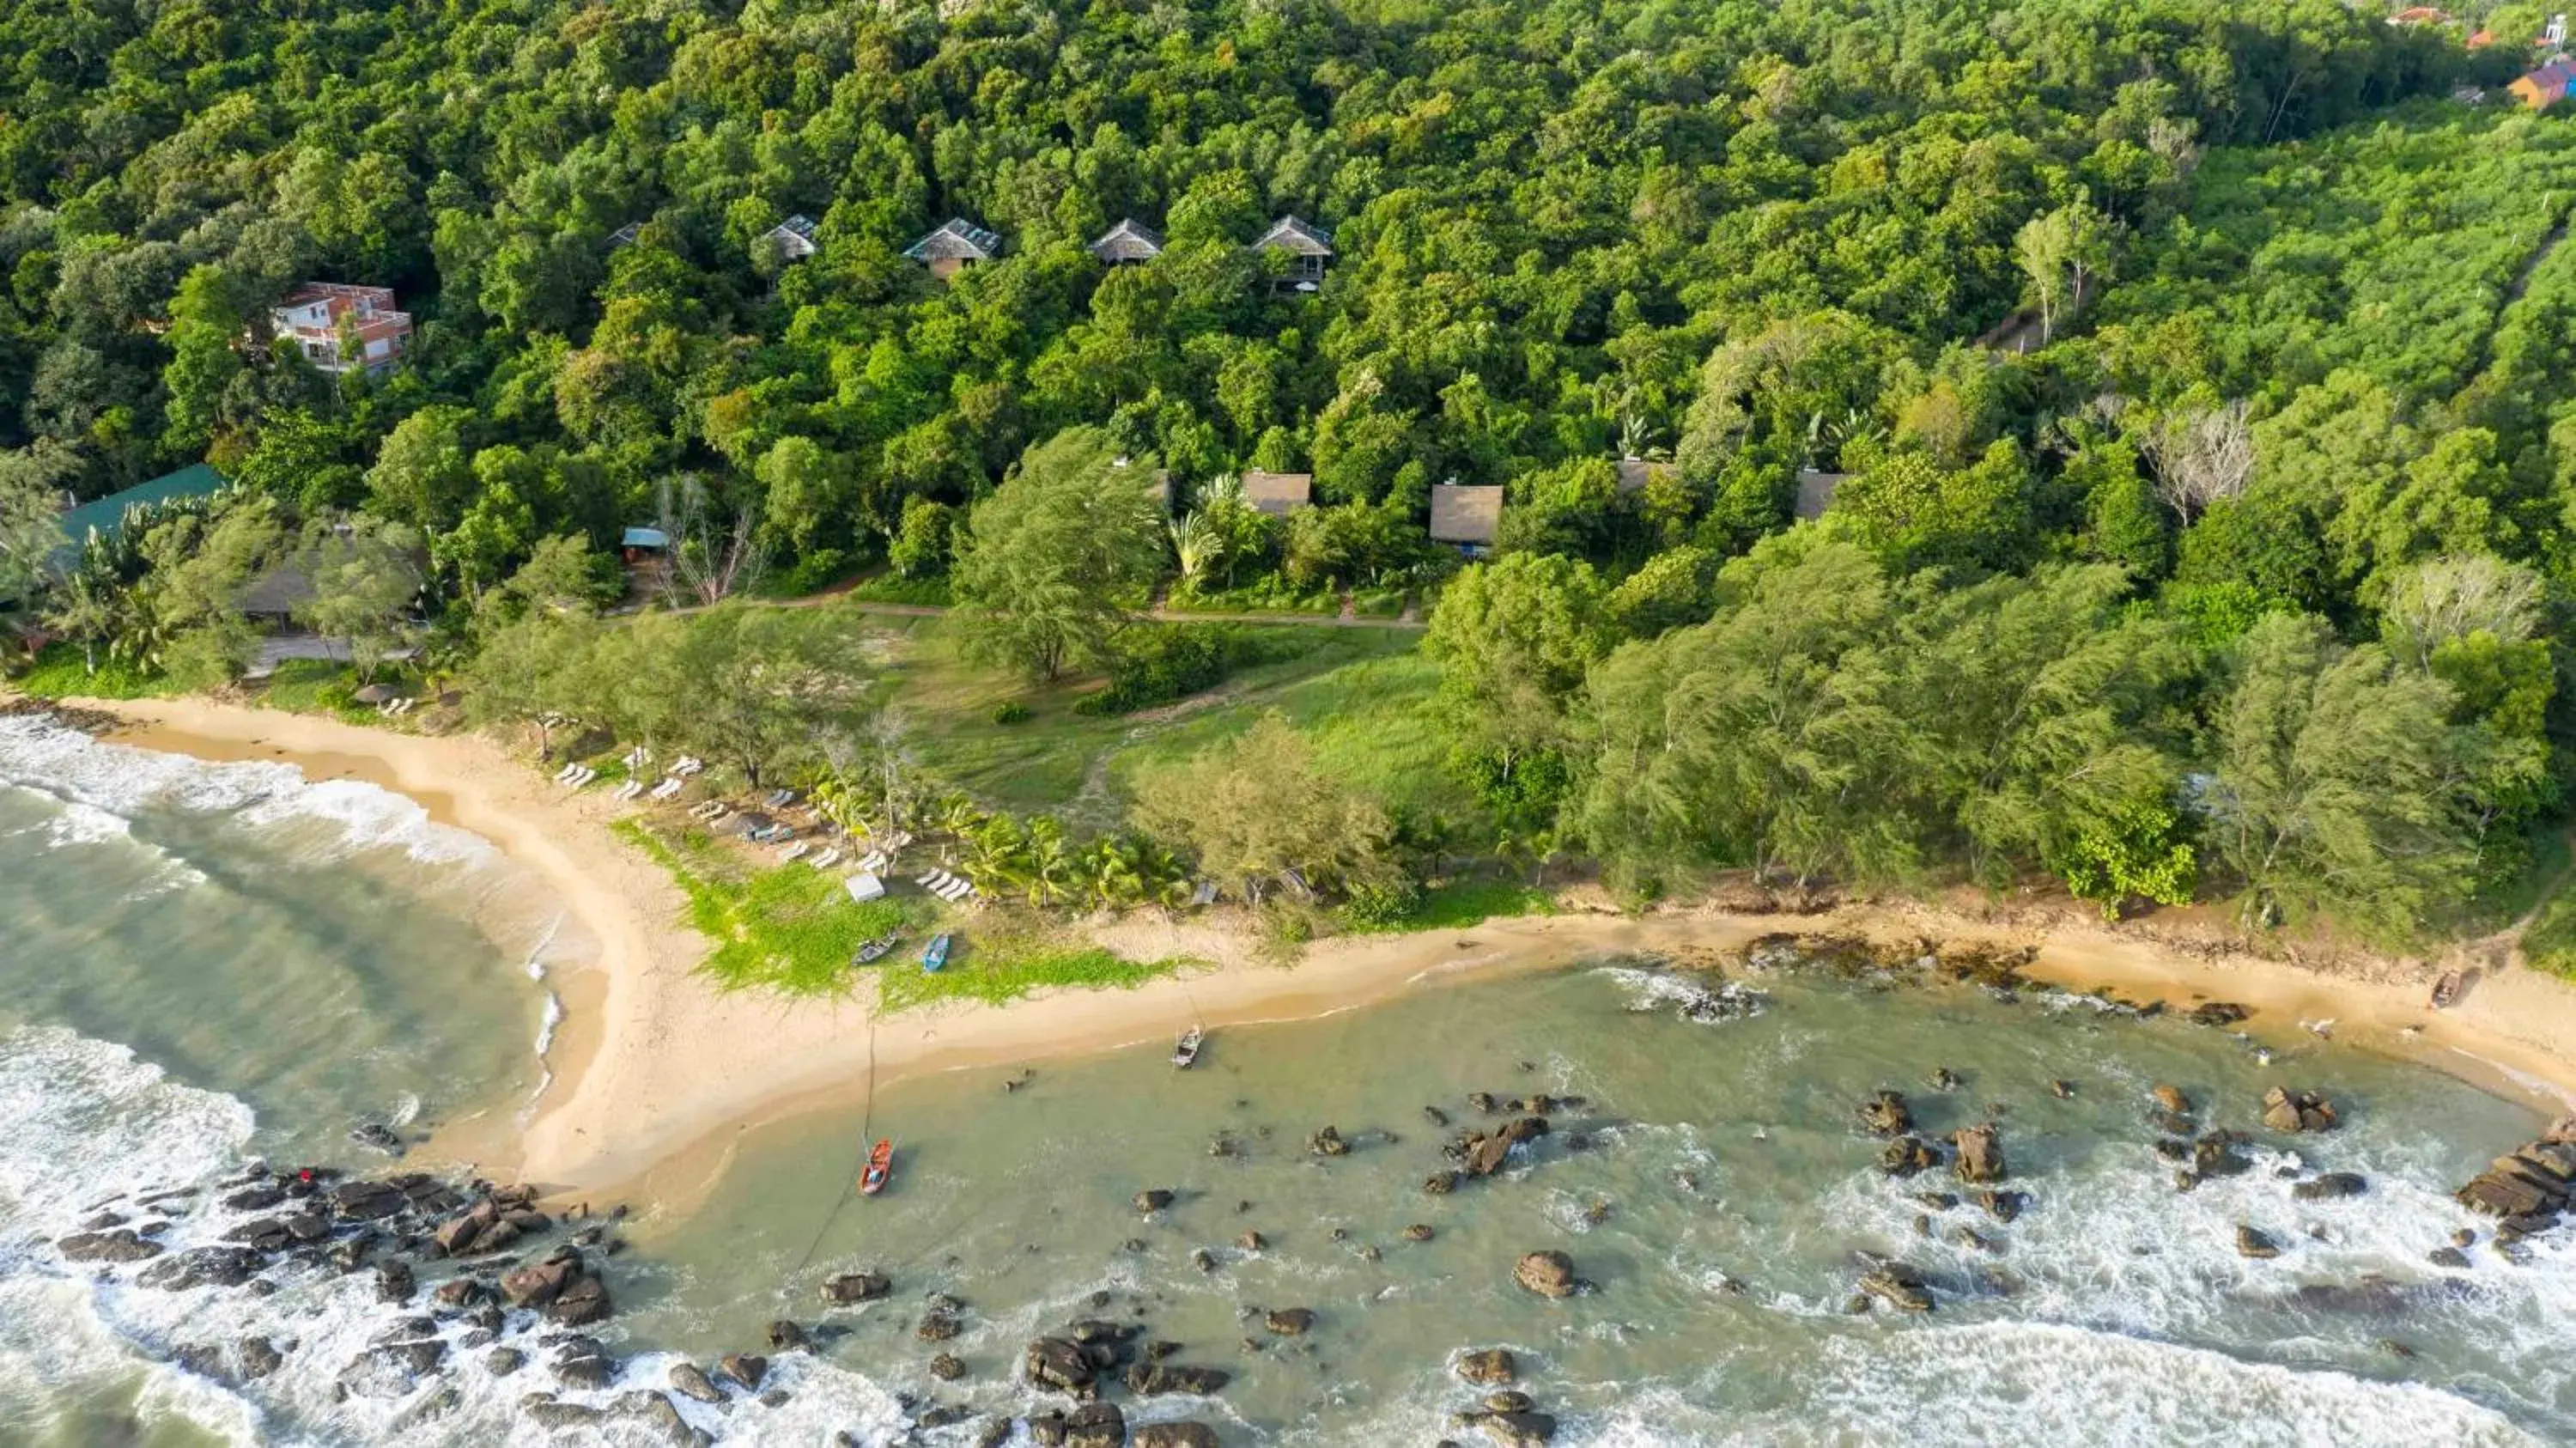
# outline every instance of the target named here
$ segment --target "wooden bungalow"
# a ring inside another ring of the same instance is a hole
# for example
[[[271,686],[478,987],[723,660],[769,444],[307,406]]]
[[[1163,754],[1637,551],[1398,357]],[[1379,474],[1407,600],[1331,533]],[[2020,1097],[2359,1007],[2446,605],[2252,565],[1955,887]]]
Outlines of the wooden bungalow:
[[[1498,538],[1504,490],[1500,485],[1464,485],[1449,483],[1432,487],[1429,536],[1435,542],[1451,544],[1472,558],[1492,549]]]
[[[998,234],[960,218],[952,218],[921,238],[904,252],[907,258],[924,264],[934,278],[948,280],[967,267],[994,259],[1001,249],[1002,239]]]
[[[1164,243],[1158,233],[1131,218],[1123,219],[1091,244],[1088,249],[1099,260],[1108,265],[1134,264],[1150,261],[1162,253]]]
[[[760,238],[770,248],[777,261],[785,264],[809,258],[819,249],[816,237],[817,223],[803,214],[792,214]]]
[[[1247,469],[1240,477],[1243,501],[1254,510],[1270,516],[1283,518],[1311,504],[1312,475],[1308,473],[1277,473]]]
[[[1282,251],[1294,258],[1291,267],[1280,283],[1283,288],[1310,294],[1318,289],[1330,260],[1334,255],[1331,232],[1291,215],[1280,218],[1270,230],[1251,245],[1255,252]]]

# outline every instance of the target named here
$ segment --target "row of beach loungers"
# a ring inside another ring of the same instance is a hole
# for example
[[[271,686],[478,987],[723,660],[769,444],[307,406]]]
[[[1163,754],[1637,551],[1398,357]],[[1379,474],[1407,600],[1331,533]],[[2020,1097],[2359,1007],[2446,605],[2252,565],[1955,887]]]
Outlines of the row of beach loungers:
[[[915,882],[934,895],[953,903],[972,897],[976,892],[971,882],[962,877],[954,875],[943,869],[935,869],[915,877]]]
[[[385,700],[378,708],[378,712],[385,717],[399,717],[410,712],[419,702],[417,696],[403,696]]]

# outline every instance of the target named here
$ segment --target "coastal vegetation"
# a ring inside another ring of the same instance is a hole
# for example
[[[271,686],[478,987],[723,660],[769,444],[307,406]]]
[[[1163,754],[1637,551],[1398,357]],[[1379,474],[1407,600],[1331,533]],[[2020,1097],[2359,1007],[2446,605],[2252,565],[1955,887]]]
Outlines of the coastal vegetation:
[[[2319,925],[2388,944],[2468,929],[2548,876],[2576,755],[2563,624],[2576,589],[2576,257],[2557,245],[2576,203],[2576,130],[2498,99],[2528,56],[2321,0],[2252,8],[2217,1],[1417,6],[712,6],[239,7],[193,20],[0,8],[15,84],[1,93],[0,410],[0,591],[34,648],[20,687],[64,694],[264,686],[272,703],[356,713],[362,691],[432,699],[394,727],[519,726],[617,780],[626,749],[704,757],[727,787],[800,790],[857,837],[911,833],[1030,920],[1221,894],[1265,907],[1279,933],[1423,923],[1592,871],[1631,901],[1688,893],[1727,869],[1798,887],[2060,889],[2111,913],[2208,901],[2251,931]],[[802,988],[879,921],[810,869],[725,877],[676,824],[635,826],[687,885],[728,979]],[[398,359],[325,371],[271,309],[314,279],[391,287],[417,322]],[[77,539],[50,527],[56,497],[98,498],[202,461],[231,485],[147,502]],[[933,276],[903,249],[952,215],[1001,234],[998,255]],[[1151,259],[1116,264],[1085,245],[1125,217],[1156,231]],[[1250,248],[1283,215],[1321,224],[1328,256]],[[271,658],[277,631],[323,641],[323,659]]]

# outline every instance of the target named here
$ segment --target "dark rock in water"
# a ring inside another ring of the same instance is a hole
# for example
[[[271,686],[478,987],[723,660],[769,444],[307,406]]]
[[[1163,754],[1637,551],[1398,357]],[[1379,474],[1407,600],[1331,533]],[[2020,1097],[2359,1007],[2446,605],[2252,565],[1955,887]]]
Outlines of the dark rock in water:
[[[2470,1258],[2457,1247],[2446,1246],[2433,1250],[2428,1256],[2428,1260],[2435,1265],[2447,1268],[2462,1270],[2469,1269],[2472,1265]]]
[[[1516,1263],[1513,1280],[1526,1290],[1548,1298],[1565,1298],[1576,1294],[1577,1284],[1570,1258],[1561,1251],[1543,1250],[1526,1254]]]
[[[1430,1195],[1447,1195],[1454,1191],[1460,1179],[1460,1173],[1452,1171],[1443,1171],[1426,1178],[1423,1190]]]
[[[182,1344],[173,1349],[172,1359],[183,1371],[218,1381],[225,1381],[231,1376],[221,1348],[210,1344]]]
[[[492,1291],[489,1285],[479,1279],[470,1277],[457,1277],[442,1283],[432,1292],[432,1301],[441,1308],[461,1309],[473,1306],[487,1299]]]
[[[1934,1302],[1919,1270],[1903,1262],[1889,1261],[1880,1263],[1864,1274],[1858,1285],[1862,1293],[1885,1302],[1900,1311],[1919,1313],[1933,1310]]]
[[[1212,1428],[1192,1420],[1139,1425],[1131,1442],[1135,1448],[1221,1448],[1221,1440]]]
[[[584,1405],[561,1402],[549,1393],[535,1393],[521,1400],[520,1411],[533,1422],[551,1432],[571,1431],[593,1426],[606,1417],[604,1410]]]
[[[708,1377],[705,1372],[692,1363],[681,1362],[674,1365],[667,1374],[666,1381],[672,1390],[697,1401],[712,1404],[721,1403],[725,1400],[723,1392]]]
[[[54,1245],[68,1261],[129,1263],[159,1257],[165,1250],[161,1245],[143,1238],[130,1228],[106,1231],[86,1232],[62,1238]]]
[[[2277,1242],[2267,1234],[2250,1226],[2241,1225],[2236,1229],[2235,1240],[2236,1249],[2241,1256],[2253,1259],[2268,1259],[2277,1257],[2281,1250]]]
[[[596,1277],[582,1276],[565,1288],[543,1309],[547,1319],[558,1326],[571,1327],[587,1326],[605,1320],[612,1315],[613,1307],[604,1284]]]
[[[2072,1099],[2076,1093],[2072,1083],[2063,1079],[2053,1079],[2049,1084],[2052,1095],[2056,1098],[2062,1100]]]
[[[1475,1424],[1500,1448],[1542,1448],[1552,1440],[1557,1423],[1551,1415],[1535,1412],[1477,1414]]]
[[[413,1269],[406,1263],[399,1260],[378,1265],[377,1274],[377,1291],[379,1300],[391,1304],[406,1304],[417,1293],[417,1283]]]
[[[1858,1113],[1864,1129],[1873,1135],[1884,1138],[1901,1136],[1911,1131],[1913,1124],[1907,1103],[1900,1093],[1890,1090],[1881,1090],[1859,1108]]]
[[[943,1381],[955,1381],[965,1376],[967,1370],[964,1361],[951,1354],[943,1352],[933,1357],[929,1365],[929,1371],[933,1377]]]
[[[1113,1403],[1095,1402],[1079,1405],[1066,1417],[1064,1442],[1067,1448],[1126,1448],[1127,1430],[1122,1411]]]
[[[2250,1139],[2238,1131],[2221,1130],[2204,1133],[2192,1143],[2192,1164],[2195,1174],[2202,1179],[2232,1177],[2250,1170],[2253,1162],[2239,1150],[2250,1143]]]
[[[766,1341],[773,1352],[803,1351],[810,1349],[810,1339],[803,1329],[791,1320],[773,1320],[766,1329]]]
[[[1956,1090],[1962,1083],[1961,1078],[1945,1066],[1935,1068],[1929,1079],[1933,1089],[1945,1092]]]
[[[137,1280],[143,1285],[163,1290],[182,1291],[212,1286],[233,1288],[249,1280],[260,1268],[259,1254],[239,1247],[207,1246],[185,1251],[160,1259],[143,1269]]]
[[[1410,1242],[1420,1243],[1432,1240],[1435,1234],[1433,1229],[1429,1224],[1414,1223],[1404,1228],[1402,1232],[1404,1239]]]
[[[2232,1026],[2245,1020],[2252,1012],[2246,1007],[2232,1002],[2212,1001],[2196,1007],[2185,1014],[2185,1018],[2196,1024],[2214,1027]]]
[[[1044,1337],[1031,1342],[1026,1350],[1024,1365],[1028,1379],[1044,1388],[1079,1395],[1088,1390],[1096,1380],[1098,1369],[1081,1343],[1054,1337]]]
[[[1213,1255],[1207,1249],[1199,1248],[1190,1253],[1189,1262],[1195,1269],[1203,1273],[1213,1273],[1218,1265]]]
[[[1959,1207],[1961,1199],[1954,1193],[1939,1191],[1914,1192],[1913,1199],[1920,1204],[1934,1211],[1947,1211]]]
[[[389,1182],[358,1180],[338,1184],[327,1195],[334,1215],[348,1220],[371,1221],[398,1214],[410,1204],[401,1188]]]
[[[1248,1252],[1258,1252],[1266,1249],[1267,1241],[1259,1231],[1247,1230],[1237,1240],[1237,1246],[1242,1250]]]
[[[2186,1162],[2193,1158],[2193,1144],[2190,1140],[2171,1137],[2160,1137],[2154,1144],[2154,1149],[2158,1155],[2169,1161]]]
[[[2029,1198],[2026,1193],[2009,1190],[1983,1189],[1973,1194],[1971,1199],[1998,1222],[2009,1223],[2015,1221],[2028,1204]]]
[[[1298,1336],[1307,1333],[1315,1323],[1315,1314],[1310,1310],[1302,1308],[1286,1308],[1269,1311],[1264,1318],[1265,1326],[1273,1333],[1286,1336]]]
[[[423,1377],[438,1371],[447,1351],[446,1343],[433,1338],[387,1343],[371,1347],[352,1360],[339,1376],[338,1385],[353,1396],[391,1398],[408,1395]]]
[[[287,1195],[283,1187],[271,1182],[250,1187],[222,1198],[221,1205],[230,1210],[243,1212],[265,1210],[283,1202]]]
[[[542,1308],[554,1301],[581,1273],[578,1256],[569,1258],[553,1258],[538,1264],[513,1270],[504,1274],[500,1280],[500,1292],[511,1307]]]
[[[1162,1189],[1139,1190],[1134,1197],[1134,1208],[1141,1214],[1149,1214],[1160,1211],[1172,1204],[1175,1198],[1171,1191]]]
[[[1426,1120],[1436,1127],[1445,1128],[1451,1124],[1451,1118],[1437,1106],[1425,1105],[1422,1109]]]
[[[2343,1172],[2325,1174],[2311,1180],[2295,1184],[2292,1189],[2293,1199],[2307,1201],[2337,1199],[2360,1195],[2367,1191],[2367,1180],[2359,1174]]]
[[[2001,1146],[1998,1128],[1991,1122],[1953,1132],[1951,1140],[1956,1150],[1952,1168],[1958,1180],[1969,1183],[1991,1183],[2003,1181],[2008,1173]]]
[[[1938,1165],[1940,1158],[1934,1148],[1920,1137],[1905,1135],[1890,1141],[1881,1149],[1879,1163],[1881,1170],[1890,1176],[1909,1177]]]
[[[1498,1108],[1496,1100],[1490,1093],[1478,1091],[1469,1093],[1466,1099],[1471,1108],[1483,1114],[1491,1115],[1496,1113]]]
[[[401,1156],[405,1149],[404,1143],[391,1129],[379,1123],[368,1122],[352,1129],[348,1134],[350,1140],[362,1146],[397,1157]]]
[[[576,1336],[565,1341],[550,1365],[550,1370],[558,1381],[569,1387],[580,1389],[595,1389],[607,1387],[616,1378],[618,1367],[603,1346],[589,1338]]]
[[[1320,1157],[1337,1157],[1348,1154],[1349,1145],[1340,1135],[1335,1127],[1328,1124],[1309,1138],[1307,1145],[1311,1154]]]
[[[484,1359],[486,1369],[493,1377],[507,1377],[519,1371],[526,1361],[525,1353],[515,1348],[504,1346],[493,1349]]]
[[[242,1340],[235,1349],[240,1365],[240,1377],[246,1381],[254,1381],[267,1377],[283,1365],[284,1355],[266,1336],[254,1336]]]
[[[890,1293],[891,1283],[887,1276],[873,1272],[854,1272],[836,1275],[823,1283],[822,1296],[826,1302],[839,1306],[855,1305],[884,1298]]]
[[[1124,1380],[1128,1390],[1141,1396],[1168,1394],[1211,1395],[1223,1389],[1230,1380],[1230,1375],[1222,1370],[1157,1362],[1140,1362],[1128,1368]]]
[[[2193,1106],[2187,1095],[2178,1087],[2168,1083],[2157,1083],[2151,1089],[2151,1096],[2160,1111],[2176,1116],[2188,1116],[2193,1112]]]
[[[2321,1094],[2310,1091],[2295,1091],[2276,1086],[2269,1089],[2263,1098],[2261,1122],[2267,1129],[2286,1133],[2319,1132],[2333,1129],[2337,1124],[2337,1115],[2332,1105]]]
[[[757,1390],[765,1377],[768,1366],[767,1358],[757,1355],[736,1353],[725,1355],[719,1359],[716,1371],[717,1376],[733,1383],[747,1392]]]
[[[986,1420],[981,1424],[973,1441],[973,1448],[1002,1448],[1011,1438],[1013,1431],[1013,1421],[1006,1417],[994,1417]]]
[[[1488,1386],[1508,1385],[1516,1381],[1517,1371],[1516,1359],[1508,1349],[1498,1347],[1466,1353],[1457,1361],[1456,1370],[1461,1377],[1471,1383]]]
[[[759,1394],[757,1400],[763,1407],[775,1410],[783,1406],[791,1400],[791,1396],[785,1388],[772,1387]],[[931,1414],[924,1414],[919,1421],[924,1427],[940,1425],[929,1421]],[[962,1410],[955,1410],[962,1414]]]
[[[942,1311],[932,1311],[925,1316],[916,1328],[916,1338],[922,1341],[937,1342],[952,1340],[962,1332],[962,1322],[953,1314]]]

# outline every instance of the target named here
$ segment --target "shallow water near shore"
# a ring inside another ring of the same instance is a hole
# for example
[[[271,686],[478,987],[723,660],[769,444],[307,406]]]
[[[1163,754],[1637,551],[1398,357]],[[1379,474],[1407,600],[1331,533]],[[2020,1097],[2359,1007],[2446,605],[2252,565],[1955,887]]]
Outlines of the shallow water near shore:
[[[1461,1350],[1508,1346],[1525,1390],[1573,1446],[1744,1443],[2554,1443],[2576,1439],[2576,1250],[2544,1237],[2515,1266],[2484,1241],[2483,1225],[2448,1193],[2544,1119],[2531,1107],[2418,1068],[2301,1036],[2263,1065],[2251,1041],[2174,1018],[2144,1020],[2042,989],[2012,997],[1814,967],[1730,972],[1762,995],[1759,1011],[1686,1019],[1677,1006],[1709,982],[1646,962],[1569,960],[1552,973],[1435,987],[1382,1006],[1311,1022],[1227,1030],[1177,1073],[1164,1042],[1043,1068],[1010,1090],[1011,1069],[907,1079],[870,1101],[740,1131],[726,1172],[687,1212],[641,1206],[609,1271],[620,1313],[598,1333],[623,1357],[625,1376],[574,1400],[660,1385],[674,1357],[757,1349],[771,1318],[835,1329],[813,1354],[777,1360],[784,1405],[682,1406],[684,1417],[729,1443],[967,1442],[980,1418],[1060,1406],[1017,1380],[1030,1339],[1084,1316],[1133,1322],[1233,1377],[1210,1398],[1118,1396],[1132,1421],[1193,1418],[1232,1444],[1431,1445],[1480,1393],[1452,1369]],[[349,784],[308,784],[280,764],[206,766],[0,721],[0,1444],[648,1441],[621,1427],[549,1440],[520,1414],[521,1396],[551,1384],[489,1375],[457,1344],[446,1379],[463,1390],[445,1418],[398,1428],[410,1398],[343,1400],[339,1371],[387,1321],[367,1276],[287,1276],[265,1301],[220,1291],[160,1293],[65,1265],[45,1247],[113,1191],[211,1180],[257,1156],[382,1168],[345,1139],[354,1119],[509,1122],[541,1082],[548,986],[530,972],[559,952],[542,899],[472,838],[428,824],[415,805]],[[1873,1089],[1903,1090],[1929,1135],[1992,1119],[2026,1210],[1999,1220],[1916,1200],[1958,1185],[1940,1172],[1892,1180],[1852,1108]],[[1497,1176],[1434,1197],[1423,1184],[1458,1130],[1492,1126],[1470,1093],[1582,1097]],[[2147,1088],[2160,1080],[2200,1103],[2200,1124],[2254,1134],[2253,1170],[2181,1193],[2153,1149]],[[1929,1278],[1938,1307],[1926,1316],[1845,1312],[1865,1250],[1904,1258]],[[179,1347],[256,1333],[298,1345],[274,1376],[228,1386],[175,1367]],[[2256,1130],[2257,1103],[2272,1084],[2325,1091],[2344,1127],[2317,1137]],[[1524,1252],[1561,1249],[1591,1292],[1562,1302],[1512,1283]],[[873,1200],[847,1192],[865,1140],[891,1135],[900,1147],[893,1185]],[[829,1275],[873,1269],[891,1277],[886,1300],[825,1309]],[[2292,1178],[2351,1170],[2370,1180],[2349,1200],[2298,1201]],[[934,1292],[965,1304],[953,1341],[917,1333]],[[2426,1255],[2461,1227],[2480,1227],[2467,1271]],[[1315,1314],[1303,1335],[1282,1336],[1251,1309]],[[975,1416],[917,1433],[910,1420],[934,1404]],[[2237,1254],[2239,1225],[2269,1234],[2270,1260]],[[1352,1147],[1323,1160],[1306,1145],[1331,1124]],[[183,1240],[217,1240],[225,1222],[183,1221]],[[929,1373],[935,1353],[963,1361],[955,1383]],[[1154,1214],[1132,1199],[1149,1187],[1178,1199]]]

